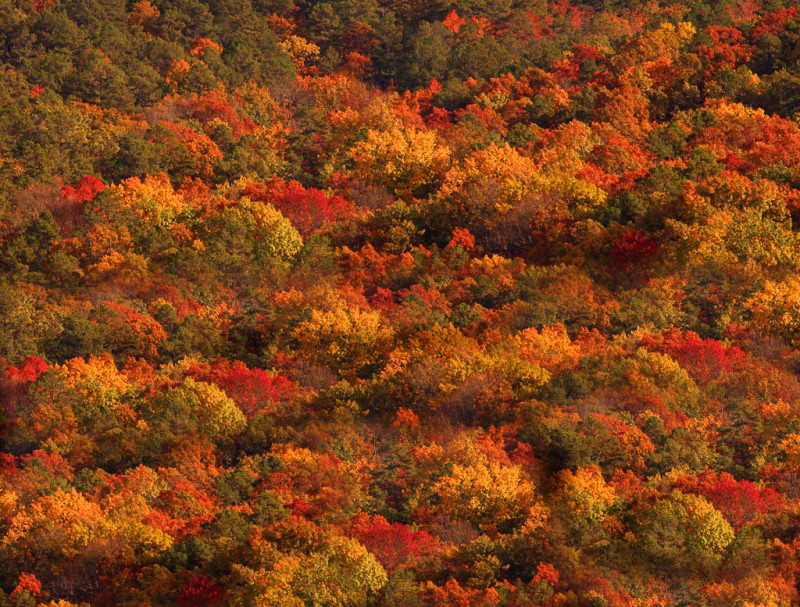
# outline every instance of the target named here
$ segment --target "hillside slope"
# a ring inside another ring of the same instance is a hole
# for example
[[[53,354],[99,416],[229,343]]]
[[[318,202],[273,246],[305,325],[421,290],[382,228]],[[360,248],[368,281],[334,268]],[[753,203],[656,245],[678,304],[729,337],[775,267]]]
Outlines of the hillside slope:
[[[800,602],[800,232],[800,7],[781,0],[686,3],[516,0],[295,0],[0,0],[0,607],[150,605],[286,607],[781,606]]]

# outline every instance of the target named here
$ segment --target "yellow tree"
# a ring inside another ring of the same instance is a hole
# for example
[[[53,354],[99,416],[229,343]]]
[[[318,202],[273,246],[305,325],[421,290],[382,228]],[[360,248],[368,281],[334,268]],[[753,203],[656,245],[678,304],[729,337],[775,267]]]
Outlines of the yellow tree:
[[[339,306],[330,311],[312,310],[310,319],[300,324],[294,333],[299,343],[298,353],[329,367],[344,378],[353,378],[371,369],[383,359],[392,341],[393,331],[384,321],[380,313]]]
[[[434,191],[440,183],[449,164],[450,154],[448,149],[433,131],[424,131],[409,127],[395,126],[387,130],[368,130],[366,139],[355,144],[350,152],[350,157],[354,164],[353,175],[358,177],[369,183],[383,186],[396,196],[405,199],[424,196]]]

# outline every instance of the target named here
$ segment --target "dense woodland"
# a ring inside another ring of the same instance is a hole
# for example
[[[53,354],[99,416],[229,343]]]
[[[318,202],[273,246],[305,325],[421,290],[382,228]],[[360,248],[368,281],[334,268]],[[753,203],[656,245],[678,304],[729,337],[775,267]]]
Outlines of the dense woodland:
[[[451,0],[0,0],[0,606],[481,607],[583,607],[630,606],[776,607],[800,604],[800,6],[780,0],[617,1]]]

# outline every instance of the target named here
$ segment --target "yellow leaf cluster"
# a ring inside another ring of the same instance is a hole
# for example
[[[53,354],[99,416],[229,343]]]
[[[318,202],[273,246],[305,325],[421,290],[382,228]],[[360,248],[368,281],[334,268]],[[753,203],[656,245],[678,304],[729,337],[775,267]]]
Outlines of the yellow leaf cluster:
[[[767,280],[762,290],[749,298],[747,305],[752,315],[752,324],[768,334],[789,335],[794,346],[800,344],[800,280],[791,276],[780,282]]]
[[[143,182],[139,177],[128,178],[118,185],[108,188],[118,194],[123,208],[131,209],[142,222],[161,227],[167,227],[174,223],[176,216],[188,206],[182,195],[175,192],[165,174],[153,176],[146,176]]]
[[[455,464],[449,474],[441,479],[434,485],[433,490],[439,497],[442,510],[469,521],[481,528],[488,528],[519,519],[524,519],[537,501],[533,484],[524,477],[519,467],[515,465],[502,465],[496,462],[485,461],[469,465]]]
[[[380,313],[373,311],[363,311],[356,308],[338,307],[330,311],[312,310],[310,319],[300,324],[294,333],[300,344],[299,352],[339,372],[344,376],[355,374],[360,370],[379,361],[393,338],[393,330],[385,324]]]
[[[350,151],[350,156],[354,164],[354,174],[368,182],[381,185],[400,198],[410,198],[416,193],[434,186],[443,176],[448,166],[450,157],[449,149],[439,141],[437,135],[431,131],[423,131],[410,127],[395,126],[387,130],[369,130],[365,140],[357,143]]]
[[[586,468],[578,468],[574,473],[569,470],[562,471],[559,475],[561,486],[558,493],[558,499],[578,516],[586,520],[595,522],[601,520],[606,514],[616,497],[615,490],[605,482],[598,466],[591,466]]]

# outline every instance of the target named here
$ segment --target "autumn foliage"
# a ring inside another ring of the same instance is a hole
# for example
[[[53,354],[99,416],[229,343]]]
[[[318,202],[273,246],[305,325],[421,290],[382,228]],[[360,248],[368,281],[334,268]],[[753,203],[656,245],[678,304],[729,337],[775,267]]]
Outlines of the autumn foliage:
[[[651,607],[671,605],[778,607],[800,603],[800,354],[800,52],[800,6],[790,0],[655,2],[492,0],[414,1],[0,0],[0,331],[0,607],[147,605],[305,607]]]

